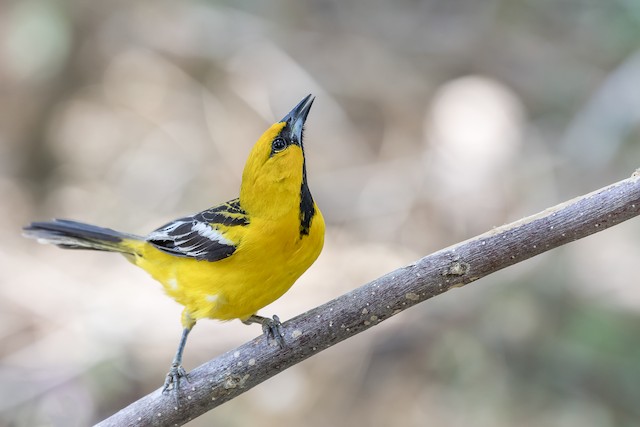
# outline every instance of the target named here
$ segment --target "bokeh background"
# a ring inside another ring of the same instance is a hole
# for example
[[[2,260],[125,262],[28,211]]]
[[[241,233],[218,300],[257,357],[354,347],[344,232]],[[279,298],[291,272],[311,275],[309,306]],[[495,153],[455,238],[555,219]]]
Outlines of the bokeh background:
[[[178,216],[193,213],[237,195],[245,157],[261,132],[310,92],[317,96],[307,125],[306,140],[310,187],[329,224],[325,249],[318,261],[287,295],[262,311],[289,318],[433,251],[631,175],[640,164],[640,2],[633,0],[460,0],[168,1],[4,0],[0,9],[0,426],[82,426],[94,423],[161,385],[180,336],[180,309],[150,277],[113,254],[64,251],[21,238],[20,227],[32,220],[71,218],[142,234]],[[513,267],[424,303],[287,371],[189,424],[195,426],[559,426],[640,426],[640,221],[634,220]],[[260,334],[259,327],[203,320],[193,331],[184,357],[187,370]]]

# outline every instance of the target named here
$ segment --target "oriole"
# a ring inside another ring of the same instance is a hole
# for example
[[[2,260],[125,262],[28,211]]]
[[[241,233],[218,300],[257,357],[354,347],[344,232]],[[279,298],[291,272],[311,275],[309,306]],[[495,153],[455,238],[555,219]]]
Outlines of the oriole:
[[[50,222],[35,222],[24,228],[25,235],[63,248],[100,250],[121,253],[130,261],[146,271],[164,287],[165,292],[183,306],[182,321],[183,333],[162,390],[179,390],[180,380],[186,373],[182,366],[182,356],[188,334],[198,320],[205,318],[224,320],[239,319],[245,323],[261,323],[265,334],[274,338],[282,346],[283,340],[278,317],[274,315],[272,319],[258,316],[257,311],[282,296],[318,257],[323,247],[325,226],[324,219],[310,192],[307,180],[303,139],[303,127],[314,99],[310,94],[281,120],[268,128],[251,150],[243,172],[239,197],[204,211],[172,221],[144,237],[78,222],[58,219]]]

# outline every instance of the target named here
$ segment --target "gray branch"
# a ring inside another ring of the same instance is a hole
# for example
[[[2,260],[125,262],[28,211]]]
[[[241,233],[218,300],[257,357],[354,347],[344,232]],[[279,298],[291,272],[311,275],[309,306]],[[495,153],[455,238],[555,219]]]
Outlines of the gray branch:
[[[285,322],[283,326],[286,349],[280,349],[276,344],[259,337],[198,367],[189,373],[190,382],[184,382],[180,394],[180,407],[176,406],[173,396],[161,394],[159,389],[140,399],[102,422],[97,426],[168,426],[181,425],[250,389],[276,374],[417,304],[456,287],[465,285],[492,273],[562,245],[596,233],[640,214],[640,169],[632,177],[591,193],[566,202],[537,214],[498,228],[425,257],[412,264],[394,271],[335,299]]]

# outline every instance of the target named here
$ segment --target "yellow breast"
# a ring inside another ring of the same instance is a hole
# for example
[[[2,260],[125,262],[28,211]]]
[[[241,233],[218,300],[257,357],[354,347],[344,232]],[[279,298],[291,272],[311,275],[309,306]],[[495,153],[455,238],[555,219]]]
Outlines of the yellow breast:
[[[193,319],[210,318],[222,320],[245,319],[284,294],[318,257],[323,247],[325,224],[320,210],[315,205],[315,212],[308,235],[301,235],[299,213],[295,210],[277,220],[253,218],[250,224],[239,229],[237,239],[240,243],[232,256],[223,260],[212,262],[174,256],[158,250],[150,245],[145,245],[143,254],[133,261],[164,285],[166,293],[187,309]]]

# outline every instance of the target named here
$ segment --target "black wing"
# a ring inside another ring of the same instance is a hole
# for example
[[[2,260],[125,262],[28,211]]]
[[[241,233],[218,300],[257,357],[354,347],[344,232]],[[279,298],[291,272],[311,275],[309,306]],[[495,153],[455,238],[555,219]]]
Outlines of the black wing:
[[[225,237],[224,231],[219,227],[245,226],[249,224],[249,217],[241,207],[238,198],[222,204],[194,215],[178,219],[159,228],[148,235],[146,240],[157,248],[173,255],[194,258],[199,260],[216,261],[229,257],[235,252],[237,243]]]

